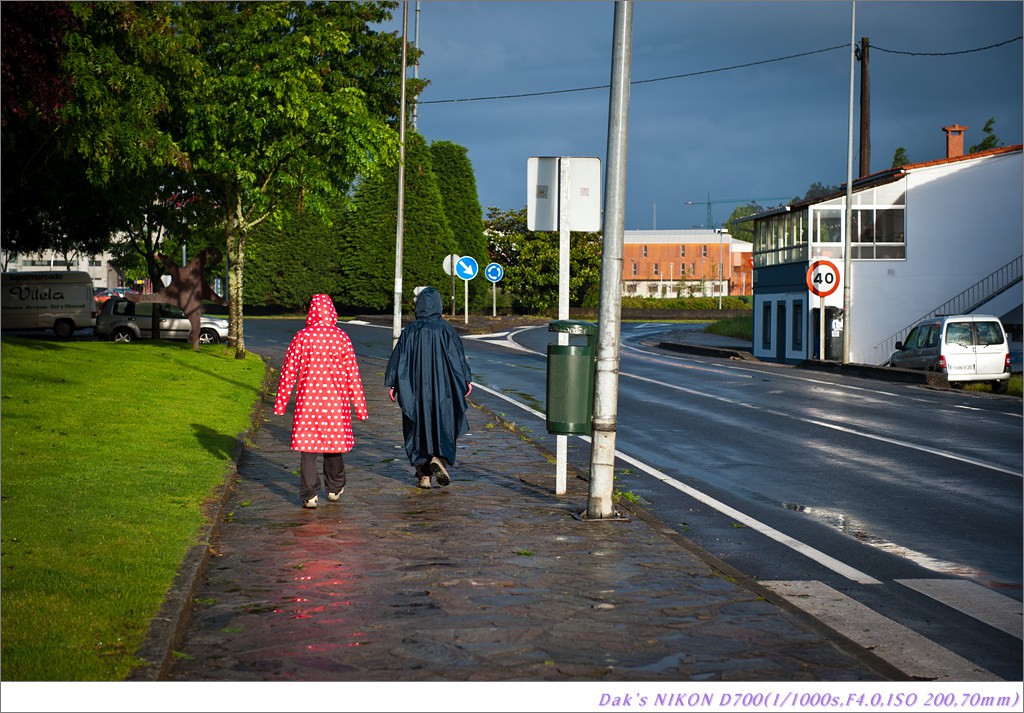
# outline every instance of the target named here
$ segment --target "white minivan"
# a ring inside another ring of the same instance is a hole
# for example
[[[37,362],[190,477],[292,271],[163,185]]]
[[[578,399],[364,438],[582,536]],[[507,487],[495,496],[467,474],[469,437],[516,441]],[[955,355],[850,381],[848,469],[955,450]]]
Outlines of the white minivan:
[[[945,373],[951,386],[960,386],[968,382],[989,382],[994,392],[1004,392],[1011,374],[1009,346],[1001,320],[992,315],[970,314],[947,316],[939,315],[919,321],[910,331],[904,341],[897,341],[888,365],[895,367],[926,370]]]
[[[52,329],[58,337],[68,338],[77,330],[94,328],[97,314],[92,277],[87,272],[75,271],[43,271],[39,272],[2,272],[2,296],[0,300],[0,327],[4,330],[37,330]]]

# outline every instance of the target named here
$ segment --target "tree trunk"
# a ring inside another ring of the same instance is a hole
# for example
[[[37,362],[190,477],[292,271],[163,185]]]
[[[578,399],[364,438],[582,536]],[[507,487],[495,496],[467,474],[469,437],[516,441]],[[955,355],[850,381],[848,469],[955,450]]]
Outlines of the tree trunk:
[[[229,220],[226,239],[229,263],[229,282],[228,286],[229,302],[229,339],[235,348],[235,359],[245,359],[245,349],[243,319],[243,284],[245,233]]]

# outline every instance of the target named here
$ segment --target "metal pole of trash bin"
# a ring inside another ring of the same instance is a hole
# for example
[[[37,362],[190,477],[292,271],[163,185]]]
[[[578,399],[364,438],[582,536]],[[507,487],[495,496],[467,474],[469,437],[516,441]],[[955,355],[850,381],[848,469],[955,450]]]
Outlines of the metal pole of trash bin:
[[[570,215],[569,206],[571,193],[570,188],[570,174],[571,162],[569,157],[560,157],[559,162],[559,275],[558,320],[567,320],[569,316],[569,277]],[[567,492],[567,450],[568,436],[559,434],[556,438],[556,478],[555,493],[561,495]],[[569,341],[569,334],[565,332],[558,332],[558,345],[567,345]]]

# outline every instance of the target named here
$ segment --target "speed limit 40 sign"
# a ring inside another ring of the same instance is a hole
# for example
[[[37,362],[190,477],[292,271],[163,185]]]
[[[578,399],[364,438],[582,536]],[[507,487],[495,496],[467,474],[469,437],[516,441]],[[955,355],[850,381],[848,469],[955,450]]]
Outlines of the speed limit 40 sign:
[[[840,272],[836,264],[830,260],[824,259],[819,259],[810,264],[806,274],[806,283],[810,291],[815,295],[823,298],[832,294],[838,289],[840,282]]]

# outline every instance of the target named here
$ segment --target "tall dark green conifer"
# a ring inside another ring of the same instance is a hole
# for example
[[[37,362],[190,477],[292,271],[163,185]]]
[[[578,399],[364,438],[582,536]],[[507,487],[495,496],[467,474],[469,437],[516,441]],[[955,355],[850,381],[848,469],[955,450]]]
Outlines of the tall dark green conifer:
[[[446,216],[453,231],[456,245],[455,252],[461,255],[472,256],[479,264],[481,273],[470,282],[470,308],[481,309],[491,301],[490,284],[482,273],[489,260],[481,206],[479,202],[474,172],[466,148],[448,141],[435,141],[430,146],[434,174],[441,193]],[[461,304],[464,288],[457,293],[457,303]]]
[[[356,189],[352,211],[347,215],[340,237],[342,255],[340,299],[352,305],[381,311],[392,305],[397,224],[397,168],[382,171],[378,177],[362,182]],[[457,251],[453,235],[445,214],[442,198],[433,172],[430,152],[422,135],[413,132],[406,134],[403,249],[403,309],[411,310],[414,300],[413,291],[416,286],[434,285],[445,295],[450,279],[444,272],[443,266],[446,255]]]

